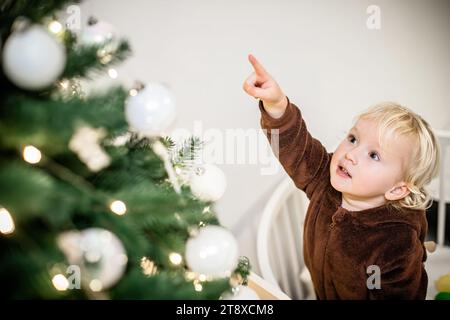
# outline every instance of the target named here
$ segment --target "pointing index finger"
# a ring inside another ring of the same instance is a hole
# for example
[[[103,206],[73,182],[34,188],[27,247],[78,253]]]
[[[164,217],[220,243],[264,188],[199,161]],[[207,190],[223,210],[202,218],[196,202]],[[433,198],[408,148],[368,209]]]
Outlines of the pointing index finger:
[[[266,71],[256,58],[251,54],[249,54],[248,58],[254,69],[256,74],[260,76],[268,76],[268,74]]]

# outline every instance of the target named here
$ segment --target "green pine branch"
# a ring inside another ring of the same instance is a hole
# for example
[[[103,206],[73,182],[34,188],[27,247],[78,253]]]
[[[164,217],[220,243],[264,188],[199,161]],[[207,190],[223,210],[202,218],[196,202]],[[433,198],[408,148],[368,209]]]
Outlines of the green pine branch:
[[[129,129],[123,113],[125,100],[128,93],[121,87],[111,89],[106,93],[94,95],[85,99],[74,98],[69,101],[40,99],[30,95],[20,94],[3,97],[2,106],[0,110],[0,145],[6,148],[15,148],[30,144],[34,145],[50,156],[68,151],[68,143],[79,125],[88,125],[94,128],[102,127],[111,135],[122,133]]]
[[[2,35],[6,32],[8,32],[15,19],[21,16],[25,17],[34,22],[39,23],[43,19],[56,13],[70,3],[78,3],[81,1],[73,0],[48,0],[44,1],[36,0],[0,0],[0,14],[2,18],[0,20],[0,30],[2,30]]]
[[[204,289],[200,292],[195,291],[193,283],[185,279],[180,275],[174,277],[173,274],[164,272],[157,275],[144,278],[137,272],[130,272],[120,284],[111,291],[111,298],[116,299],[139,299],[146,297],[146,299],[154,299],[158,300],[169,299],[177,300],[182,299],[213,299],[218,300],[222,293],[230,288],[228,281],[224,279],[203,283]]]
[[[122,62],[128,58],[131,54],[131,49],[128,42],[125,40],[120,40],[115,49],[111,49],[112,44],[108,43],[96,46],[85,46],[74,43],[71,46],[67,47],[67,60],[65,69],[61,77],[68,79],[76,77],[83,78],[92,78],[92,75],[97,75],[102,73],[109,68]]]

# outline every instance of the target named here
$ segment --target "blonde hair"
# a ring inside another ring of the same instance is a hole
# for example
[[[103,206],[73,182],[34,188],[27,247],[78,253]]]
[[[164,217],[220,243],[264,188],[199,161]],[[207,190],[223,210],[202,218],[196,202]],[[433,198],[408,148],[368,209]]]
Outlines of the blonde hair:
[[[375,120],[379,127],[379,136],[378,138],[381,148],[386,141],[402,136],[406,136],[412,138],[414,147],[411,156],[404,169],[404,180],[407,184],[410,192],[407,196],[401,199],[393,201],[388,201],[388,203],[397,209],[405,208],[422,209],[428,209],[432,204],[430,195],[426,187],[439,172],[440,160],[440,149],[439,142],[435,136],[430,126],[422,117],[405,107],[393,102],[382,102],[370,108],[355,118],[355,123],[361,119],[366,119]]]

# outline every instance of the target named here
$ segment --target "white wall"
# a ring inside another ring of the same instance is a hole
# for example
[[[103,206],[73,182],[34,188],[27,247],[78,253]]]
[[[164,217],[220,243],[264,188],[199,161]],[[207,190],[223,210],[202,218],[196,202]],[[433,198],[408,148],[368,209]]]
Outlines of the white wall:
[[[251,71],[247,58],[247,53],[254,53],[277,79],[288,96],[302,109],[310,131],[331,151],[344,136],[353,118],[360,111],[381,100],[394,100],[418,112],[436,128],[450,127],[450,0],[384,0],[370,1],[354,0],[286,1],[264,0],[232,1],[202,0],[134,0],[130,1],[108,0],[88,0],[82,6],[83,20],[91,15],[114,24],[121,34],[130,40],[135,55],[119,68],[119,81],[130,83],[134,80],[163,82],[169,85],[176,97],[179,114],[175,126],[192,130],[195,120],[202,121],[203,129],[216,128],[223,132],[227,129],[259,129],[259,113],[256,102],[245,94],[241,88],[244,80]],[[223,224],[241,231],[238,226],[241,216],[257,214],[276,183],[284,176],[284,172],[269,176],[260,175],[262,165],[227,164],[221,166],[228,178],[227,191],[216,207]],[[366,25],[367,16],[366,9],[373,3],[381,8],[381,30],[369,30]]]

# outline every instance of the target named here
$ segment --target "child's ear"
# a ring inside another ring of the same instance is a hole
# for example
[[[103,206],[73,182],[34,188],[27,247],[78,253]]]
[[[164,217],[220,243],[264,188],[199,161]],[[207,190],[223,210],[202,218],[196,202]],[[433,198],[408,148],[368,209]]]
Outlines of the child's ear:
[[[405,182],[402,182],[398,183],[393,187],[385,193],[385,198],[392,201],[401,199],[405,197],[410,194],[410,191],[407,184]]]

